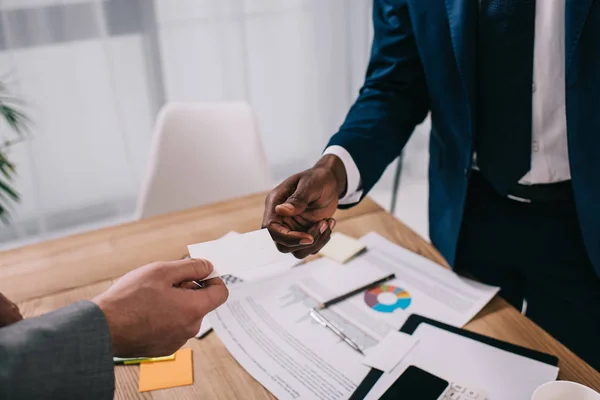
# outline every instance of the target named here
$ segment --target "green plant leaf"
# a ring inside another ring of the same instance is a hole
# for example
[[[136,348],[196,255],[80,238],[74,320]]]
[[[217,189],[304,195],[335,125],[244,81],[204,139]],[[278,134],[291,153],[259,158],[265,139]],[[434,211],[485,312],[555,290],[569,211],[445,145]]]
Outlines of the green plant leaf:
[[[20,194],[9,184],[13,180],[16,174],[15,165],[9,160],[5,150],[27,138],[29,119],[22,111],[25,103],[8,93],[7,87],[0,81],[0,120],[4,119],[12,131],[16,134],[16,138],[1,138],[0,143],[0,177],[6,178],[0,181],[0,221],[7,223],[10,221],[9,214],[11,203],[20,201]]]
[[[7,210],[0,204],[0,221],[5,224],[8,225],[10,222],[10,216]]]
[[[15,166],[14,165],[2,151],[0,151],[0,171],[8,180],[12,180],[12,175],[16,174]]]
[[[19,110],[9,106],[0,103],[0,113],[11,128],[15,132],[20,135],[23,135],[25,130],[25,126],[28,121],[27,117]]]
[[[6,158],[6,162],[4,164],[11,172],[11,173],[15,174],[16,172],[16,170],[14,164],[7,159]]]
[[[4,181],[0,180],[0,191],[1,191],[14,201],[19,201],[20,197],[18,193]]]
[[[0,173],[8,180],[12,180],[12,176],[11,174],[10,169],[6,163],[2,162],[2,160],[0,160]]]

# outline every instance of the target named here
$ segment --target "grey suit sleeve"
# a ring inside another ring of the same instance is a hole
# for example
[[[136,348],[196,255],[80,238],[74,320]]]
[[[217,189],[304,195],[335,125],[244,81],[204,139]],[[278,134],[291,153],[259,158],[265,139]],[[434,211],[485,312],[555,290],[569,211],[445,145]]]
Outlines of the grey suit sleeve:
[[[114,369],[112,359],[112,349],[110,333],[103,313],[93,302],[82,301],[39,317],[27,319],[0,329],[0,399],[112,399],[114,395]]]

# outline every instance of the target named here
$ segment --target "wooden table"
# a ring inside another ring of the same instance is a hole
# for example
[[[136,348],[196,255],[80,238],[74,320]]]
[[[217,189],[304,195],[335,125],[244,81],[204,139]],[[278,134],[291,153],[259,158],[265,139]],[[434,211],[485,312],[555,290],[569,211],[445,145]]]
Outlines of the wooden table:
[[[153,261],[178,259],[187,253],[187,244],[215,239],[232,230],[243,232],[254,230],[260,226],[265,194],[260,194],[212,205],[25,247],[0,254],[0,291],[17,303],[26,317],[42,314],[81,299],[90,299],[104,290],[119,276],[137,267]],[[137,389],[139,367],[125,366],[116,368],[116,399],[142,398],[163,399],[272,399],[271,395],[239,366],[213,333],[201,340],[192,339],[186,344],[194,350],[194,385],[140,394]],[[560,378],[580,382],[600,391],[600,374],[497,296],[467,325],[467,329],[516,344],[557,355],[560,360]],[[419,236],[373,202],[367,199],[354,209],[338,212],[336,229],[357,238],[373,230],[412,251],[448,267],[440,254]]]

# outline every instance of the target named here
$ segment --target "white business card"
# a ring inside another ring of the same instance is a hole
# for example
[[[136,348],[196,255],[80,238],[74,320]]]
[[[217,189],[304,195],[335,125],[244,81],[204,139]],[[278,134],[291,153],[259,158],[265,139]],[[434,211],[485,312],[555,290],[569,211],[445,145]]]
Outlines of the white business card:
[[[203,280],[229,274],[236,275],[245,271],[275,263],[295,260],[291,254],[283,254],[279,252],[270,235],[266,229],[260,230],[238,235],[232,235],[213,241],[189,245],[188,250],[191,258],[196,258],[205,259],[211,262],[215,268],[213,273]]]

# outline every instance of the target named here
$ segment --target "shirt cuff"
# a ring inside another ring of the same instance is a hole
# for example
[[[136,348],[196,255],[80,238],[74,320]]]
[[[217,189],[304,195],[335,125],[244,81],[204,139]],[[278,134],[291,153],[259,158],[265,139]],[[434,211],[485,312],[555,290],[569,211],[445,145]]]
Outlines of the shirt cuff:
[[[338,157],[342,162],[346,171],[347,181],[347,189],[345,195],[337,201],[339,205],[349,205],[359,202],[363,194],[360,172],[350,153],[344,148],[338,145],[334,145],[326,148],[323,155],[332,154]]]

